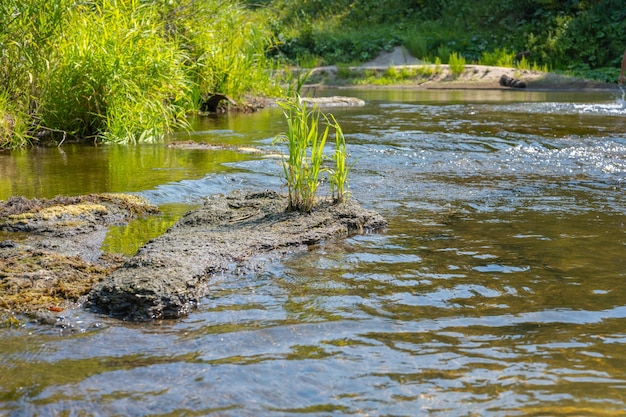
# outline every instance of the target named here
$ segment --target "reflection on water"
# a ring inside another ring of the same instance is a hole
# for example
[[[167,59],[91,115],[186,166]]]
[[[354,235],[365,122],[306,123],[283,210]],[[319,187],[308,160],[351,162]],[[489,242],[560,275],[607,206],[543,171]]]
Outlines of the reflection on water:
[[[500,91],[374,91],[345,92],[368,100],[366,107],[333,110],[346,131],[353,162],[351,192],[367,207],[379,210],[391,223],[386,231],[318,245],[308,252],[271,265],[259,276],[215,276],[211,293],[191,316],[179,321],[136,325],[94,316],[82,311],[68,312],[76,328],[62,331],[32,324],[20,329],[0,329],[0,413],[12,416],[49,415],[209,415],[221,416],[296,415],[621,415],[626,407],[626,257],[626,191],[626,113],[620,100],[605,93],[543,93]],[[59,186],[61,191],[74,187],[71,192],[134,191],[163,206],[164,215],[152,223],[146,220],[111,232],[106,244],[109,251],[133,252],[134,235],[157,235],[203,195],[240,188],[280,188],[281,167],[276,160],[226,151],[174,151],[154,145],[120,149],[67,150],[68,158],[93,158],[94,180]],[[278,111],[268,110],[258,115],[200,119],[192,140],[271,148],[271,138],[284,128]],[[2,191],[25,189],[38,196],[37,172],[49,173],[58,161],[57,150],[46,150],[43,156],[26,152],[11,159],[29,178],[17,178],[1,154]],[[75,176],[88,168],[67,162]],[[118,174],[113,166],[122,165],[126,173]],[[131,171],[136,178],[123,180]]]
[[[235,169],[232,164],[259,157],[237,152],[231,149],[187,150],[177,147],[168,147],[166,142],[195,140],[218,145],[250,145],[251,141],[265,139],[269,128],[277,118],[272,112],[261,112],[251,115],[237,115],[230,118],[205,118],[197,120],[194,125],[199,132],[183,132],[172,135],[163,143],[124,146],[110,145],[99,146],[68,144],[62,147],[40,148],[0,153],[0,200],[19,195],[29,197],[49,198],[58,195],[72,195],[108,192],[148,192],[157,204],[196,201],[199,195],[193,195],[194,181],[212,175],[221,178],[231,174],[239,174],[243,169]],[[159,189],[165,186],[183,184],[179,193],[171,187],[167,192],[167,196],[159,195]],[[233,124],[241,127],[238,131],[232,130]]]

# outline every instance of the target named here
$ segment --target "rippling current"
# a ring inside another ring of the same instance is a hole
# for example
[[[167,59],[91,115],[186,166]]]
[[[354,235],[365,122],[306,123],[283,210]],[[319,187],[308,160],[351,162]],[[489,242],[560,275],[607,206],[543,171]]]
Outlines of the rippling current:
[[[270,265],[259,276],[223,275],[213,277],[211,295],[186,319],[148,324],[129,324],[79,311],[68,312],[74,327],[64,329],[30,323],[20,328],[0,329],[0,415],[15,416],[337,416],[487,416],[624,415],[626,401],[626,107],[616,94],[564,92],[355,90],[338,92],[366,99],[366,107],[332,110],[346,132],[352,166],[350,188],[353,197],[388,218],[388,230],[314,246],[310,251]],[[214,172],[199,173],[181,161],[188,174],[147,186],[79,191],[136,191],[163,207],[194,203],[204,195],[240,188],[281,188],[281,167],[275,158],[250,155],[225,158]],[[269,109],[255,115],[200,119],[191,138],[199,142],[228,143],[276,150],[271,139],[285,127],[278,111]],[[147,175],[163,175],[161,166],[143,167]],[[179,161],[198,154],[178,152]]]

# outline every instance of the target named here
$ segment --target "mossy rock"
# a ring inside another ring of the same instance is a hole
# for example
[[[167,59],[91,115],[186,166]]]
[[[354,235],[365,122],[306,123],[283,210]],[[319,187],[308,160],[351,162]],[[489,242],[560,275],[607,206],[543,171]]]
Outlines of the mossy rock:
[[[386,220],[377,213],[360,207],[353,199],[337,204],[330,201],[321,201],[308,213],[289,211],[287,198],[272,191],[258,192],[234,192],[228,196],[216,195],[207,199],[203,207],[187,213],[163,235],[147,243],[127,262],[95,286],[88,299],[88,305],[95,311],[126,320],[148,320],[184,317],[209,292],[213,274],[230,272],[258,274],[266,263],[295,252],[306,251],[309,246],[325,240],[378,230],[386,226]]]
[[[126,259],[116,255],[109,255],[105,257],[97,264],[85,261],[78,256],[68,256],[24,245],[11,243],[4,241],[0,250],[0,310],[7,312],[30,315],[48,311],[60,311],[72,306],[80,301],[81,297],[87,294],[93,286],[120,265]]]
[[[138,196],[126,194],[91,194],[86,196],[68,197],[56,197],[52,199],[27,199],[23,197],[14,197],[0,203],[0,230],[11,231],[18,231],[41,234],[49,234],[61,236],[67,236],[94,231],[97,227],[106,226],[127,222],[131,218],[138,215],[158,213],[158,208],[152,205],[146,200]]]
[[[80,302],[80,298],[90,291],[94,285],[119,266],[126,259],[119,255],[103,254],[100,247],[110,225],[126,223],[135,216],[158,213],[158,208],[138,196],[123,194],[93,194],[76,197],[58,197],[51,199],[31,199],[16,197],[0,202],[0,229],[10,239],[0,240],[0,313],[0,324],[11,325],[13,314],[39,315],[43,312],[61,310]]]

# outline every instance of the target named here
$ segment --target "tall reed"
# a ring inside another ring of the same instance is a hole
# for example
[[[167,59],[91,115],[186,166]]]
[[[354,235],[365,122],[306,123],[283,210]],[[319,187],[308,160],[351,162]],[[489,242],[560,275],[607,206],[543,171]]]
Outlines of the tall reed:
[[[42,75],[49,61],[48,56],[50,48],[62,25],[63,18],[70,6],[70,0],[1,0],[0,5],[0,90],[7,92],[9,100],[22,106],[27,110],[31,104],[32,97],[37,95],[39,84]]]
[[[288,189],[288,210],[310,212],[315,205],[317,190],[320,182],[319,177],[323,159],[323,152],[329,131],[328,125],[320,130],[319,120],[321,113],[317,107],[309,109],[306,102],[298,98],[279,102],[280,106],[283,110],[287,123],[287,132],[277,139],[287,143],[289,152],[288,159],[282,161]]]
[[[32,135],[39,125],[38,111],[39,107],[38,98],[46,69],[49,62],[48,57],[51,46],[62,25],[63,16],[70,6],[70,0],[1,0],[0,5],[0,148],[16,148],[25,146],[31,143]]]
[[[261,12],[253,13],[232,0],[177,0],[177,7],[170,10],[167,17],[168,24],[188,55],[188,66],[192,80],[199,93],[222,93],[238,100],[251,91],[260,94],[278,94],[278,86],[272,82],[271,74],[273,69],[272,61],[267,57],[267,50],[275,44],[274,37]]]
[[[108,142],[125,143],[158,139],[174,128],[187,126],[187,113],[198,109],[201,96],[219,91],[239,100],[247,94],[278,94],[278,88],[271,78],[272,66],[265,53],[274,41],[262,13],[252,13],[236,0],[86,0],[1,0],[0,5],[0,94],[5,94],[10,105],[0,110],[4,121],[9,120],[6,108],[11,108],[11,120],[21,117],[29,135],[41,130]],[[4,132],[0,148],[14,146],[19,140],[9,145]]]
[[[26,115],[20,107],[12,103],[7,92],[0,91],[0,149],[5,148],[11,149],[21,147],[30,143],[30,138],[28,134],[28,123],[30,119],[27,114]]]
[[[277,140],[288,144],[288,156],[283,159],[283,168],[287,183],[288,193],[288,210],[304,212],[310,212],[316,204],[316,196],[320,182],[320,173],[327,172],[331,189],[331,195],[335,202],[343,202],[347,196],[347,177],[349,169],[346,163],[347,154],[345,140],[342,129],[333,115],[326,115],[315,105],[309,108],[306,101],[298,96],[279,102],[287,122],[287,132],[278,136]],[[324,153],[324,148],[332,128],[335,132],[335,149],[333,155],[329,158]],[[329,159],[335,163],[333,168],[323,167],[324,161]]]
[[[334,163],[334,167],[327,169],[330,183],[331,196],[335,202],[340,203],[344,201],[348,195],[347,190],[347,186],[349,167],[347,164],[347,154],[345,137],[341,127],[333,115],[332,114],[328,116],[329,118],[330,125],[335,131],[335,149],[332,155],[332,159]]]

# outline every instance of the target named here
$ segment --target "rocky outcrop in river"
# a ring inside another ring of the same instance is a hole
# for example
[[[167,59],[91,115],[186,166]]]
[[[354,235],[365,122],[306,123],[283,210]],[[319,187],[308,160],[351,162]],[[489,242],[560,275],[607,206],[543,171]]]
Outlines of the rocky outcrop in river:
[[[236,192],[228,196],[219,195],[208,198],[202,208],[189,212],[163,235],[143,246],[136,255],[94,287],[88,298],[88,306],[95,311],[123,319],[137,321],[180,317],[188,313],[210,290],[211,276],[225,272],[258,273],[266,262],[282,257],[289,253],[307,250],[308,246],[329,238],[349,235],[380,229],[386,226],[386,221],[377,213],[361,208],[353,199],[341,204],[322,202],[310,213],[286,212],[287,199],[272,191],[252,193]]]
[[[121,256],[102,253],[101,246],[110,225],[125,224],[134,217],[158,213],[158,208],[136,195],[120,194],[92,194],[82,196],[68,197],[61,196],[51,199],[29,199],[22,197],[13,197],[5,201],[0,201],[0,326],[5,313],[23,313],[40,317],[45,311],[59,312],[80,302],[81,298],[91,290],[94,284],[102,279],[123,262]]]

